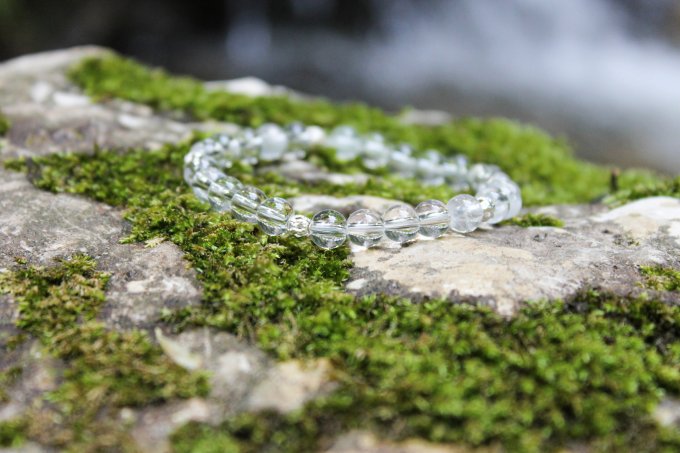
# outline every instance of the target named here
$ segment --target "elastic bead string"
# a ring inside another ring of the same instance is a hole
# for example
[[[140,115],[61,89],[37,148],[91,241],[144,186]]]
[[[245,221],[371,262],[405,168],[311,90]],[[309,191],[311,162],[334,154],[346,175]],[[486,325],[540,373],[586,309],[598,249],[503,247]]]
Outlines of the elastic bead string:
[[[221,212],[229,212],[238,220],[257,224],[264,233],[273,236],[291,234],[297,237],[309,237],[319,248],[330,249],[341,246],[346,240],[363,247],[374,247],[384,238],[400,243],[415,240],[419,235],[435,239],[450,231],[467,234],[483,224],[493,225],[517,215],[522,207],[521,191],[517,185],[495,165],[479,164],[470,165],[464,156],[445,157],[433,150],[426,151],[422,157],[415,157],[408,145],[391,146],[380,134],[360,135],[349,126],[338,127],[328,134],[320,127],[296,123],[283,128],[273,124],[266,124],[255,130],[245,129],[235,134],[219,134],[194,144],[184,160],[184,178],[197,198]],[[328,209],[317,212],[310,218],[294,211],[292,203],[280,197],[269,198],[258,188],[244,185],[236,178],[225,173],[238,160],[252,165],[303,157],[311,146],[323,146],[336,149],[337,160],[348,161],[359,158],[367,169],[386,168],[402,177],[416,178],[426,185],[447,184],[457,191],[473,189],[476,196],[465,194],[455,196],[446,203],[438,200],[425,200],[415,207],[402,203],[390,207],[382,214],[366,209],[357,210],[346,219],[340,212]]]

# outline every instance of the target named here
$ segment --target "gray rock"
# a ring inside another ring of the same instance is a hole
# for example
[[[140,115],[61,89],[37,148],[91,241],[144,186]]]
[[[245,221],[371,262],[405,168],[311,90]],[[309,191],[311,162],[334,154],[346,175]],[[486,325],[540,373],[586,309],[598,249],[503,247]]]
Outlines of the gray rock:
[[[523,228],[508,226],[482,229],[467,235],[450,234],[437,240],[423,240],[401,247],[397,244],[386,241],[379,247],[367,250],[353,248],[352,259],[356,264],[346,288],[357,293],[384,292],[414,297],[443,297],[456,301],[472,299],[487,303],[504,315],[511,315],[527,300],[550,300],[567,298],[583,288],[596,287],[624,295],[641,291],[639,266],[646,265],[678,266],[680,246],[680,199],[658,197],[641,200],[607,212],[603,207],[550,207],[539,210],[545,213],[560,214],[565,223],[564,228],[548,227]]]

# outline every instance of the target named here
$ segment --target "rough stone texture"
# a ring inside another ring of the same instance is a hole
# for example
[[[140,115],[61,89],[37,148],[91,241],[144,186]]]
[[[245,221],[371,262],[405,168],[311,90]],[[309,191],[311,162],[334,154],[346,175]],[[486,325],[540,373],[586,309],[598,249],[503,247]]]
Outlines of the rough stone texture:
[[[128,409],[128,416],[135,421],[133,435],[138,444],[146,451],[169,451],[171,447],[167,443],[167,438],[173,431],[189,421],[203,422],[216,424],[228,416],[239,412],[266,409],[282,412],[287,412],[300,408],[308,400],[332,390],[333,386],[329,376],[330,366],[324,361],[302,364],[297,361],[274,363],[260,351],[239,341],[231,335],[205,328],[187,331],[177,336],[164,336],[160,331],[156,333],[165,352],[179,365],[189,369],[210,372],[210,395],[206,398],[195,398],[135,412]]]
[[[325,453],[464,453],[472,450],[464,448],[447,445],[446,446],[415,440],[405,441],[401,443],[394,443],[380,440],[370,433],[362,431],[354,431],[341,436]],[[474,450],[482,452],[494,450]]]
[[[421,241],[402,247],[386,242],[371,250],[352,249],[355,267],[346,288],[357,293],[382,292],[420,297],[446,297],[454,301],[475,298],[510,316],[525,300],[569,297],[581,288],[596,285],[623,294],[640,292],[638,266],[648,264],[680,266],[680,200],[665,198],[643,200],[609,211],[600,206],[559,206],[540,209],[565,221],[564,228],[532,228],[504,227],[481,230],[467,236],[453,234],[435,241]],[[49,265],[56,258],[84,252],[94,257],[101,269],[111,274],[101,317],[111,329],[141,328],[153,333],[161,310],[199,303],[202,291],[193,270],[189,269],[179,249],[171,243],[121,244],[128,227],[117,209],[75,196],[48,193],[34,188],[23,175],[0,170],[0,271],[7,270],[18,256],[32,264]],[[96,105],[68,82],[64,69],[84,56],[107,52],[96,48],[80,48],[25,57],[0,65],[0,107],[13,123],[8,136],[0,141],[0,161],[11,157],[40,155],[67,150],[89,152],[96,146],[112,148],[141,147],[151,149],[187,138],[193,130],[231,130],[236,126],[216,123],[193,123],[155,113],[147,107],[118,100]],[[265,409],[290,412],[319,395],[333,390],[328,362],[302,363],[296,362],[274,363],[261,352],[227,334],[199,328],[173,337],[156,330],[155,337],[166,353],[182,367],[211,372],[211,392],[208,397],[174,402],[141,410],[123,409],[119,417],[133,426],[133,436],[144,451],[168,451],[167,437],[174,429],[191,420],[215,423],[239,411]],[[30,377],[16,384],[9,403],[0,405],[0,421],[20,414],[36,397],[53,388],[63,364],[43,356],[35,343],[30,343],[0,358],[2,368],[21,362]],[[366,433],[356,432],[340,437],[329,452],[454,452],[463,450],[412,441],[401,444],[383,442]],[[383,209],[396,201],[358,195],[344,198],[304,195],[292,200],[298,210],[310,211],[330,207],[348,214],[357,208]],[[362,181],[366,176],[327,174],[306,162],[290,162],[271,169],[306,183],[325,180],[340,184]],[[214,88],[227,87],[250,95],[290,93],[255,80],[211,84]],[[0,335],[11,334],[16,313],[10,296],[0,296]],[[656,412],[660,422],[678,424],[678,402],[667,400]],[[447,118],[435,112],[410,112],[404,121],[433,124]],[[41,451],[40,445],[26,444],[22,451]]]
[[[36,189],[26,179],[24,175],[0,169],[0,270],[10,268],[18,257],[25,258],[30,264],[49,265],[56,258],[81,253],[88,254],[96,259],[100,269],[111,274],[110,283],[107,287],[107,300],[101,315],[108,324],[123,328],[136,327],[149,328],[158,317],[163,307],[178,307],[199,303],[200,290],[193,270],[189,269],[176,246],[164,243],[154,248],[147,248],[142,244],[123,245],[118,242],[126,235],[127,225],[118,211],[108,206],[78,197],[61,194],[57,195]],[[9,312],[3,319],[12,320]]]
[[[385,291],[392,293],[436,297],[447,297],[454,301],[471,298],[487,302],[503,314],[511,315],[523,301],[566,298],[582,288],[595,286],[621,294],[628,294],[639,290],[639,265],[677,266],[680,247],[680,199],[658,197],[641,200],[608,212],[594,213],[593,207],[545,208],[540,211],[557,215],[566,222],[564,227],[507,227],[483,229],[467,235],[451,234],[435,241],[422,240],[404,247],[385,241],[382,247],[367,250],[355,249],[352,256],[356,266],[346,287],[359,293]]]

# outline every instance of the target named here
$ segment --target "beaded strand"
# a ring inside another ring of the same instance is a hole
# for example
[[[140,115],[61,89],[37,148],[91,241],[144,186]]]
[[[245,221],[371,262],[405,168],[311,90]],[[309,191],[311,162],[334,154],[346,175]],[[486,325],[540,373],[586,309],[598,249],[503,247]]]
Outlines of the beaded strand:
[[[271,236],[291,234],[297,237],[310,237],[313,243],[326,250],[341,246],[347,239],[358,246],[373,247],[385,238],[400,243],[411,242],[419,236],[438,238],[450,230],[459,233],[470,233],[483,224],[492,225],[517,215],[522,207],[521,190],[498,166],[483,164],[469,165],[464,155],[446,158],[436,151],[426,151],[422,157],[416,157],[408,145],[391,146],[380,134],[359,135],[353,128],[346,126],[337,127],[329,135],[320,127],[296,123],[283,128],[273,124],[266,124],[255,130],[247,128],[234,135],[220,134],[195,143],[184,159],[184,179],[198,199],[209,203],[216,211],[229,212],[238,220],[257,224],[264,233]],[[295,212],[290,202],[280,197],[269,198],[259,188],[244,185],[237,179],[225,173],[237,160],[253,165],[260,163],[302,158],[311,146],[323,146],[335,149],[338,161],[349,161],[360,157],[366,169],[386,168],[402,177],[416,178],[426,185],[448,184],[456,191],[474,189],[475,196],[464,194],[455,196],[446,203],[438,200],[423,201],[415,207],[402,203],[389,207],[382,215],[367,209],[356,210],[346,219],[340,212],[328,209],[317,212],[311,218]]]

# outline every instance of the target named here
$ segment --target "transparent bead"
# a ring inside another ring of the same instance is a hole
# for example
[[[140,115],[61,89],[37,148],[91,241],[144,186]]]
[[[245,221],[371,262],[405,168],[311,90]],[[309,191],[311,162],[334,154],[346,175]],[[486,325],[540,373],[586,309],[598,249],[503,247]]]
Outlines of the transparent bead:
[[[262,161],[274,161],[280,159],[287,149],[289,140],[287,135],[282,128],[274,124],[264,124],[258,128],[257,133],[261,139],[259,157]]]
[[[233,162],[241,158],[242,156],[242,151],[243,147],[242,145],[242,141],[236,138],[232,138],[228,143],[224,145],[224,150],[222,154],[223,158],[227,159]]]
[[[508,211],[504,218],[512,218],[519,214],[522,208],[522,203],[521,190],[514,182],[510,181],[493,180],[485,185],[482,189],[497,189],[508,199],[509,205]]]
[[[438,200],[428,200],[420,203],[415,209],[419,219],[420,225],[420,234],[427,237],[437,238],[443,235],[449,228],[450,219],[447,207],[444,203]]]
[[[237,179],[230,176],[226,175],[217,179],[210,184],[208,192],[209,201],[213,209],[222,212],[231,210],[231,201],[236,192],[242,188],[243,184]]]
[[[200,149],[192,149],[184,158],[183,178],[188,185],[192,186],[194,181],[195,175],[200,171],[205,170],[213,165],[213,160]]]
[[[303,215],[296,214],[291,216],[288,220],[287,225],[287,230],[296,237],[306,237],[310,235],[309,226],[310,228],[311,221],[309,218]]]
[[[361,153],[363,157],[363,165],[369,169],[376,169],[384,167],[388,164],[392,152],[385,143],[383,137],[379,134],[372,134],[367,137],[363,141]]]
[[[411,178],[415,176],[416,172],[416,160],[412,155],[412,150],[410,146],[405,144],[398,147],[390,153],[388,164],[391,170],[395,171],[400,176],[407,178]]]
[[[217,169],[212,167],[209,167],[198,170],[194,175],[191,187],[196,197],[203,202],[208,202],[209,198],[208,191],[210,186],[213,182],[225,177],[227,176]]]
[[[425,185],[440,185],[444,183],[445,179],[440,167],[439,163],[427,158],[420,158],[416,160],[416,168],[418,177]]]
[[[251,223],[257,223],[257,209],[262,202],[267,199],[266,195],[258,188],[251,186],[245,186],[236,192],[231,201],[232,215],[239,220]]]
[[[465,194],[455,196],[449,201],[447,205],[450,215],[450,225],[452,230],[461,233],[467,233],[475,230],[481,224],[484,213],[481,205],[477,199],[470,195]]]
[[[242,131],[241,144],[241,161],[250,165],[255,165],[259,162],[260,151],[263,141],[262,137],[250,129],[245,129]]]
[[[491,179],[491,177],[501,171],[498,167],[494,165],[484,164],[476,164],[471,166],[468,172],[468,180],[471,186],[475,188],[479,188],[484,184]]]
[[[318,212],[313,216],[309,229],[312,242],[323,249],[333,249],[342,245],[345,241],[347,237],[346,226],[346,222],[344,216],[339,212],[331,209]]]
[[[222,143],[214,138],[207,138],[201,142],[203,152],[208,155],[214,155],[218,154],[223,151],[224,147],[223,147]]]
[[[375,245],[380,242],[384,235],[384,227],[382,218],[376,213],[367,209],[361,209],[352,213],[347,220],[347,229],[349,240],[354,244],[365,247],[370,247]]]
[[[230,136],[224,133],[220,133],[213,135],[211,138],[215,141],[219,143],[224,147],[228,145],[232,139]]]
[[[287,200],[277,197],[267,199],[261,203],[257,209],[257,217],[258,225],[262,231],[271,236],[278,236],[286,232],[288,220],[293,213],[293,207]]]
[[[300,138],[301,145],[304,147],[308,147],[314,145],[320,144],[324,141],[326,137],[326,133],[322,127],[316,126],[307,126],[304,132]]]
[[[420,226],[417,213],[411,206],[404,204],[400,204],[389,208],[382,216],[384,224],[386,237],[393,241],[403,243],[415,239],[418,233]]]
[[[348,126],[339,126],[332,131],[330,135],[326,140],[326,145],[336,150],[336,158],[341,161],[347,161],[355,159],[359,154],[362,145],[361,140],[354,129]]]
[[[497,187],[492,187],[484,186],[477,194],[478,199],[483,198],[488,199],[494,206],[494,211],[492,216],[488,220],[482,220],[491,225],[496,224],[502,221],[506,218],[510,208],[509,200],[506,194]]]
[[[459,166],[455,161],[448,161],[443,163],[442,163],[440,167],[445,179],[445,182],[454,188],[454,190],[465,190],[467,187],[466,171],[464,167]]]
[[[487,223],[494,217],[495,211],[495,204],[490,198],[482,196],[478,196],[477,199],[482,207],[483,213],[482,223]]]

